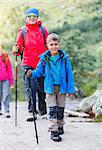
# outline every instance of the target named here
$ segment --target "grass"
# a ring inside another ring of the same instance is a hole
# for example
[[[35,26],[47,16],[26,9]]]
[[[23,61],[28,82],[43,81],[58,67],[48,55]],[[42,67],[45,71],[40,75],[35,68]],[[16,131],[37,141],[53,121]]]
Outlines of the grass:
[[[102,122],[102,115],[100,115],[98,116],[94,119],[94,122]]]

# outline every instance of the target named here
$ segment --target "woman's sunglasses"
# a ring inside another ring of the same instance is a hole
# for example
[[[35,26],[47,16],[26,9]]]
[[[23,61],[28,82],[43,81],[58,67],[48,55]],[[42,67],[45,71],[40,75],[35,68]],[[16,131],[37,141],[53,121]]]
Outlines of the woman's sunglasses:
[[[28,17],[26,18],[37,18],[37,15],[32,14],[30,14],[26,16]]]

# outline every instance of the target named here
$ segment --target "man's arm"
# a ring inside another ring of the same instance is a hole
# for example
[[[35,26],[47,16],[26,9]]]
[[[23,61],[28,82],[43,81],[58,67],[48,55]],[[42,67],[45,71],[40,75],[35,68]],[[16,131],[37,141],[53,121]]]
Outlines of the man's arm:
[[[24,39],[22,35],[22,29],[21,27],[18,31],[18,32],[17,36],[16,41],[12,49],[13,53],[13,54],[18,56],[22,54],[22,48],[24,41]]]

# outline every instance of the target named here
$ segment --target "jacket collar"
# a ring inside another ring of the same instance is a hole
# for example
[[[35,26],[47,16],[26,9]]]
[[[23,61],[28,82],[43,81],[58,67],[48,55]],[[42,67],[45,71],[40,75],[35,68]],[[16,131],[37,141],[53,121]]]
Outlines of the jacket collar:
[[[32,24],[26,23],[26,27],[29,29],[34,29],[41,26],[42,24],[41,20],[40,22],[39,20],[36,24]]]
[[[47,51],[40,55],[39,58],[40,58],[44,60],[45,60],[45,56],[46,57],[50,59],[51,53],[50,55],[50,50],[47,50]],[[62,60],[66,58],[67,57],[69,56],[66,54],[67,53],[62,50],[59,50],[59,53],[60,57]]]

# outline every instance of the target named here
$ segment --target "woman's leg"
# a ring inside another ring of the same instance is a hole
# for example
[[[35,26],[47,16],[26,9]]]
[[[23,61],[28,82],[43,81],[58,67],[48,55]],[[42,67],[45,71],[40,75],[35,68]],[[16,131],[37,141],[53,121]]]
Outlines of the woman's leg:
[[[9,109],[10,105],[9,107],[10,97],[10,92],[9,94],[10,90],[10,87],[9,82],[10,81],[6,80],[2,82],[2,100],[4,105],[4,109],[5,113],[9,113],[10,109],[9,111],[10,107]]]
[[[0,113],[2,116],[2,81],[0,81]]]

